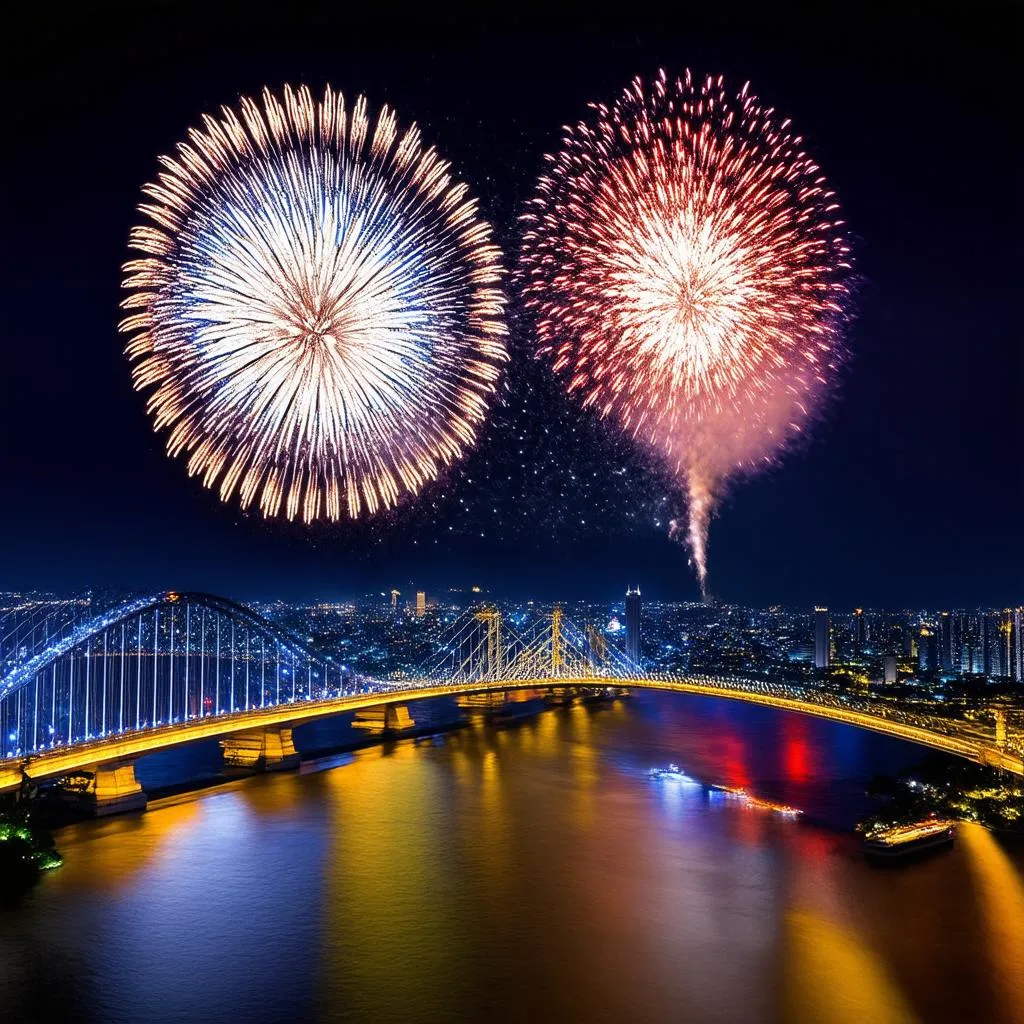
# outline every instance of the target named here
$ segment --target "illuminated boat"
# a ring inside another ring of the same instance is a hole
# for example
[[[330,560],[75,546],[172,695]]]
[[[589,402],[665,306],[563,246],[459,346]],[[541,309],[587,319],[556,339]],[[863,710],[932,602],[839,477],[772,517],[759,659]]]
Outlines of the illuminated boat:
[[[719,792],[748,806],[759,809],[768,810],[787,817],[797,817],[803,813],[800,809],[755,797],[742,788],[725,786],[716,784],[709,787],[714,791]]]
[[[649,777],[653,779],[665,779],[682,781],[687,782],[696,782],[690,776],[686,775],[678,765],[674,764],[670,764],[665,768],[652,768],[649,772]]]
[[[952,844],[954,838],[955,826],[953,822],[930,819],[912,824],[894,826],[887,828],[877,829],[866,835],[862,846],[866,856],[888,859],[903,857],[929,850],[946,847]]]

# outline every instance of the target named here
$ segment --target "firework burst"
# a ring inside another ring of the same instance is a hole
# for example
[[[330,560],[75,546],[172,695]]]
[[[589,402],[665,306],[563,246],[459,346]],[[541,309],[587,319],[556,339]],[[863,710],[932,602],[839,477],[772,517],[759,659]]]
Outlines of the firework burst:
[[[702,588],[706,587],[708,526],[723,485],[731,475],[761,467],[806,426],[835,373],[841,354],[841,332],[851,270],[849,246],[833,193],[789,126],[744,89],[731,95],[721,78],[669,80],[662,71],[649,89],[637,78],[612,107],[593,105],[594,117],[567,129],[527,212],[519,272],[527,303],[534,310],[539,348],[584,402],[662,452],[685,481],[689,513],[686,537]]]
[[[434,149],[424,149],[415,124],[400,134],[395,113],[384,107],[372,126],[363,97],[347,110],[342,95],[328,88],[317,103],[307,89],[285,87],[281,98],[265,89],[261,105],[248,98],[190,131],[174,157],[163,157],[157,182],[144,187],[146,224],[131,231],[130,246],[143,255],[125,264],[127,352],[136,389],[145,390],[155,429],[166,432],[169,455],[186,454],[188,471],[246,508],[256,503],[264,515],[336,520],[395,506],[472,446],[506,356],[498,251],[472,200]]]

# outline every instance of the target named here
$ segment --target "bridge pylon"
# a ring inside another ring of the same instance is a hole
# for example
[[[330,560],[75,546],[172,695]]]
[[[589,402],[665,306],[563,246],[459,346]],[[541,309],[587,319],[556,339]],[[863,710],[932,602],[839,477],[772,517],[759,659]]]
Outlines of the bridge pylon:
[[[595,669],[605,662],[607,654],[606,639],[598,628],[592,624],[588,624],[586,628],[587,645],[591,667]]]
[[[484,624],[486,629],[478,678],[493,680],[500,679],[504,669],[503,646],[501,640],[501,611],[494,606],[487,606],[477,610],[474,614],[475,619]],[[476,670],[474,665],[470,670]]]
[[[564,667],[564,659],[562,651],[562,621],[563,615],[561,605],[556,604],[553,609],[551,617],[551,663],[550,667],[551,675],[556,678],[560,676]]]

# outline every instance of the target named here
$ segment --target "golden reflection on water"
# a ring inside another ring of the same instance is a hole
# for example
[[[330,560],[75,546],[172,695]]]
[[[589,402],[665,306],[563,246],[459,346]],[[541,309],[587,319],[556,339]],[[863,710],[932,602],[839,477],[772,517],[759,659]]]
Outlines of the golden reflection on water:
[[[885,964],[854,927],[837,922],[817,910],[795,908],[786,911],[782,931],[784,966],[782,1020],[797,1022],[827,1021],[831,1024],[904,1024],[916,1019],[894,979],[890,976]]]
[[[343,770],[326,773],[325,794],[332,818],[326,864],[323,941],[325,970],[321,972],[320,1004],[324,1013],[339,1005],[366,1019],[398,1019],[403,1008],[415,1006],[427,1012],[438,990],[419,991],[424,976],[445,979],[444,988],[459,988],[466,956],[465,932],[454,925],[450,907],[459,901],[461,865],[452,861],[445,834],[438,828],[437,808],[443,804],[438,766],[411,743],[400,743],[385,752],[376,749],[362,752]]]
[[[959,830],[959,841],[966,852],[974,883],[974,890],[982,919],[985,943],[982,951],[990,964],[994,986],[1000,998],[993,1020],[1019,1023],[1024,1021],[1024,884],[1020,874],[991,833],[978,825],[964,825]]]

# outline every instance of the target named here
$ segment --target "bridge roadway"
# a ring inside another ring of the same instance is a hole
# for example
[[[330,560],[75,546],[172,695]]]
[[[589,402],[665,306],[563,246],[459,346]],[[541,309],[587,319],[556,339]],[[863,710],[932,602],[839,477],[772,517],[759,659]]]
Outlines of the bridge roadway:
[[[1024,757],[1014,750],[997,747],[994,741],[970,729],[969,723],[947,732],[831,704],[802,700],[765,691],[770,684],[747,683],[764,689],[748,689],[727,680],[713,681],[708,678],[616,678],[598,676],[429,684],[410,683],[316,701],[304,701],[193,719],[183,722],[109,736],[69,746],[61,746],[26,757],[0,760],[0,793],[18,789],[25,774],[32,782],[72,774],[105,764],[132,760],[153,752],[197,741],[267,728],[298,725],[307,721],[387,704],[404,703],[443,696],[455,696],[528,689],[591,688],[637,688],[720,697],[828,719],[897,738],[1024,776]]]

